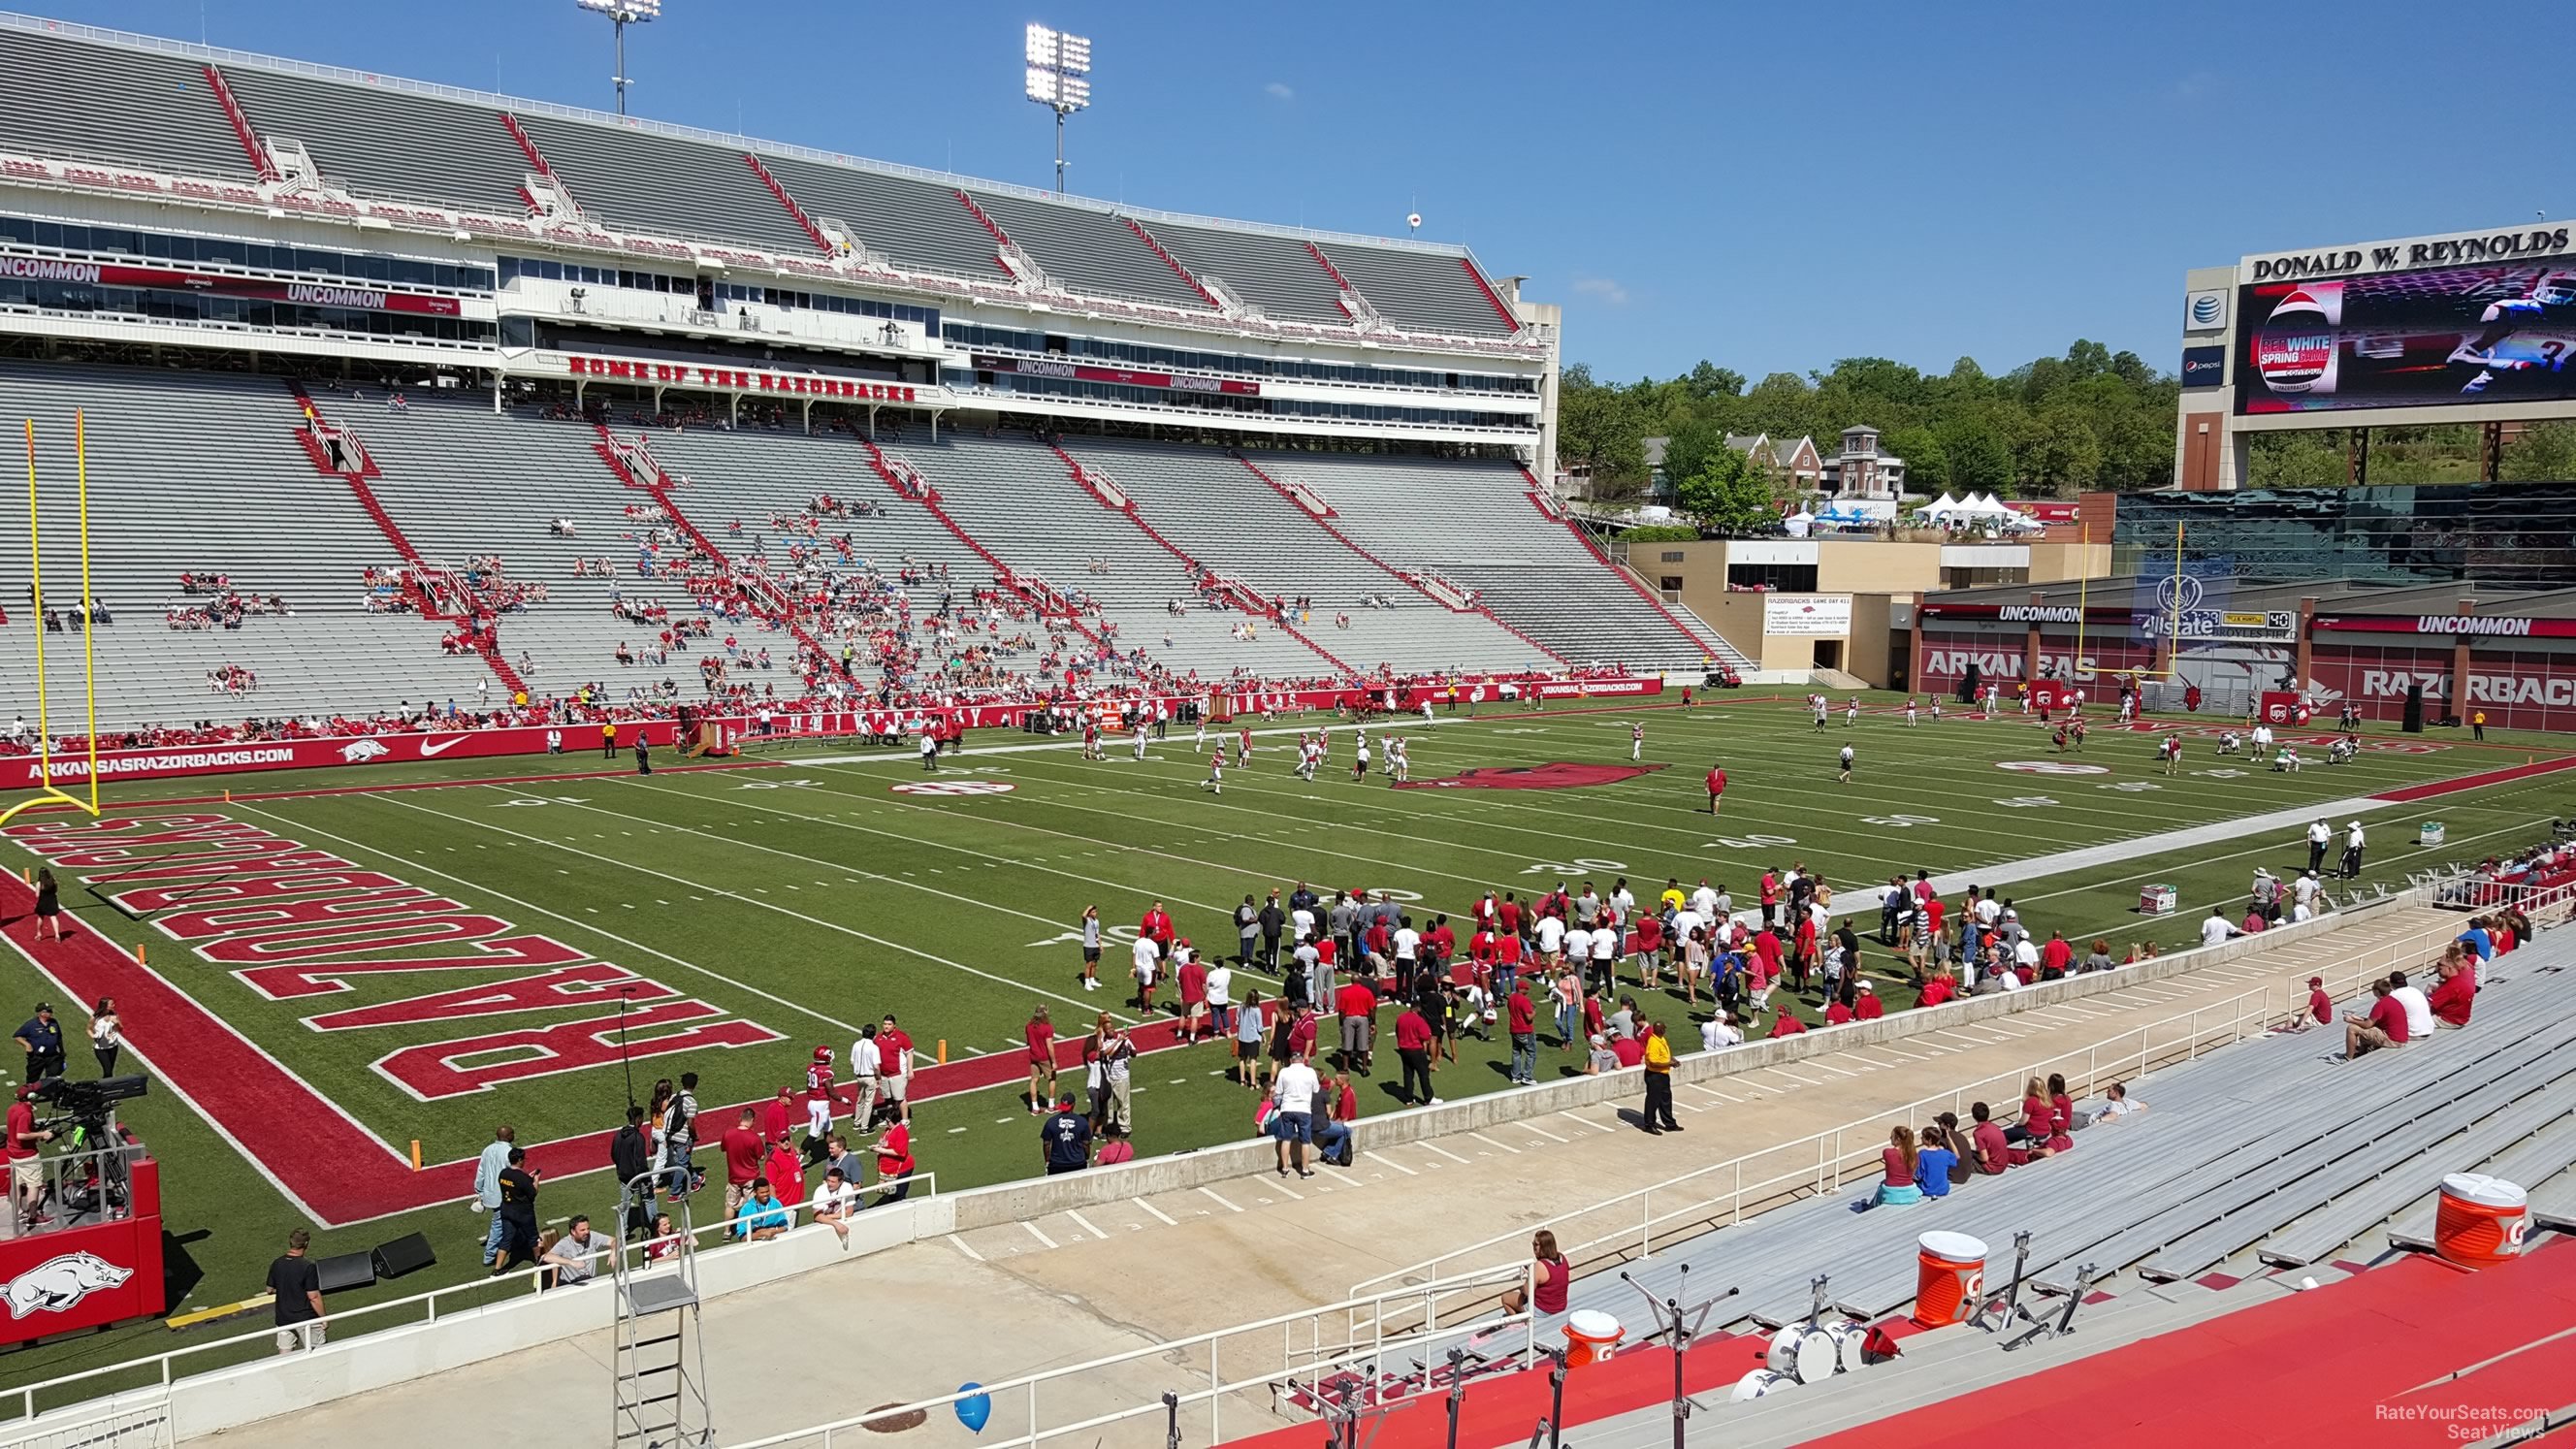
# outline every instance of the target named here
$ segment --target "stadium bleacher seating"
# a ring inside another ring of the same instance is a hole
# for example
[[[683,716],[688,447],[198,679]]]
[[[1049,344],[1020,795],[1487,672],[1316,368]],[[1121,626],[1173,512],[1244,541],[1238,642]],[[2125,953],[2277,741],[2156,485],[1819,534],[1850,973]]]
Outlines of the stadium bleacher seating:
[[[618,230],[685,235],[733,242],[791,256],[812,255],[816,246],[760,180],[741,152],[638,129],[627,131],[529,113],[515,119],[588,218]]]
[[[1921,1207],[1852,1210],[1868,1189],[1802,1202],[1702,1236],[1632,1268],[1634,1278],[1656,1294],[1671,1291],[1685,1262],[1699,1285],[1740,1287],[1726,1317],[1776,1325],[1803,1318],[1811,1308],[1810,1278],[1830,1272],[1832,1301],[1869,1320],[1909,1306],[1917,1283],[1912,1244],[1924,1230],[1965,1231],[1990,1245],[1989,1284],[2008,1273],[2014,1232],[2032,1233],[2031,1276],[2063,1286],[2085,1265],[2155,1283],[2195,1279],[2221,1265],[2252,1272],[2265,1256],[2319,1262],[2432,1191],[2444,1173],[2470,1169],[2545,1132],[2560,1146],[2576,1079],[2576,1023],[2564,1019],[2542,968],[2576,960],[2576,931],[2544,936],[2514,956],[2515,978],[2481,992],[2472,1027],[2347,1064],[2339,1029],[2251,1038],[2140,1082],[2135,1093],[2151,1110],[2131,1122],[2079,1132],[2067,1156],[1970,1182]],[[1608,1274],[1578,1279],[1570,1306],[1627,1307],[1635,1291]],[[2532,1148],[2535,1172],[2552,1149]]]
[[[998,192],[976,192],[973,198],[1003,232],[1053,280],[1080,294],[1124,298],[1197,311],[1206,311],[1207,303],[1111,211],[1066,203],[1042,203]]]
[[[253,130],[263,138],[287,136],[303,144],[329,181],[355,193],[436,201],[504,216],[519,216],[526,206],[519,193],[522,178],[531,168],[494,111],[396,88],[342,85],[284,72],[237,65],[223,73]]]
[[[426,699],[473,698],[476,681],[491,678],[480,659],[441,654],[443,626],[408,613],[368,613],[361,602],[361,568],[398,568],[401,561],[343,483],[318,473],[292,436],[299,417],[291,397],[275,378],[0,362],[0,389],[36,423],[43,490],[43,577],[48,608],[67,612],[80,600],[77,499],[73,489],[72,414],[85,416],[94,591],[114,619],[95,636],[103,726],[364,712]],[[0,530],[0,577],[9,580],[8,624],[0,628],[0,712],[36,719],[33,632],[41,626],[25,609],[28,551],[24,525]],[[240,594],[283,598],[293,614],[248,616],[238,629],[172,630],[164,610],[208,603],[178,587],[182,572],[224,574]],[[82,636],[68,628],[44,638],[56,732],[78,733]],[[253,671],[258,688],[241,696],[209,690],[206,672],[228,664]]]
[[[1214,279],[1240,299],[1273,319],[1345,326],[1351,321],[1339,303],[1339,288],[1299,241],[1274,234],[1158,219],[1147,224],[1158,241],[1202,280]]]
[[[199,63],[182,57],[77,42],[25,30],[0,30],[0,96],[5,98],[6,119],[0,122],[0,147],[46,156],[157,167],[203,177],[250,182],[258,178],[224,116]],[[98,105],[95,98],[113,96],[117,104]]]
[[[1468,335],[1508,335],[1517,330],[1455,254],[1356,246],[1334,240],[1317,244],[1340,274],[1390,322],[1405,330]]]

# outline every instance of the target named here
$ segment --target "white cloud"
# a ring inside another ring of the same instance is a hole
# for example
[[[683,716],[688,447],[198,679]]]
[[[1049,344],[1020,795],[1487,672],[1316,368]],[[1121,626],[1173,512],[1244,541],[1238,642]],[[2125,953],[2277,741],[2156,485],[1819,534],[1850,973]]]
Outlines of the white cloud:
[[[1296,95],[1295,89],[1283,82],[1273,80],[1263,87],[1264,92],[1272,98],[1284,102],[1293,100]]]
[[[1604,278],[1583,278],[1576,281],[1573,286],[1576,293],[1596,298],[1609,305],[1618,306],[1625,305],[1629,298],[1624,287],[1612,280]]]

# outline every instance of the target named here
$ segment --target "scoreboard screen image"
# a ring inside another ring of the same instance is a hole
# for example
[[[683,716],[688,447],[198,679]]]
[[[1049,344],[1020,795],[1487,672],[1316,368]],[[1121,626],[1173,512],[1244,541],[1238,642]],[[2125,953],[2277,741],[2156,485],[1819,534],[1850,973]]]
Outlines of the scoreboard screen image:
[[[2334,280],[2260,282],[2240,287],[2235,411],[2242,415],[2576,398],[2576,374],[2566,366],[2576,347],[2576,258],[2559,265],[2531,262],[2424,269]]]

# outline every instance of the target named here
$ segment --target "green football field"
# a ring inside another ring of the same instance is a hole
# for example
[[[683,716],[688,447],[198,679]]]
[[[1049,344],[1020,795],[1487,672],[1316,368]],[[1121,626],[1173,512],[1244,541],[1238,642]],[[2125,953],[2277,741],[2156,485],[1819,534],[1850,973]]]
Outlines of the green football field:
[[[2241,905],[2253,868],[2304,865],[2303,820],[2323,807],[2371,828],[2364,888],[2403,883],[2407,871],[2524,845],[2576,810],[2576,771],[2513,773],[2567,756],[2543,738],[2369,735],[2355,764],[2283,774],[2219,755],[2191,720],[2182,774],[2158,771],[2152,736],[2099,725],[2079,754],[2022,718],[1906,723],[1888,696],[1818,732],[1797,700],[1745,694],[1682,708],[1599,705],[1382,723],[1408,739],[1415,789],[1351,781],[1348,724],[1313,785],[1291,776],[1298,720],[1256,721],[1255,761],[1211,794],[1189,732],[1088,763],[1073,742],[986,731],[927,778],[909,751],[782,745],[723,768],[664,768],[649,778],[584,755],[263,775],[117,787],[105,831],[62,813],[21,816],[0,852],[13,872],[40,864],[24,826],[66,826],[48,850],[73,912],[73,946],[28,945],[28,921],[11,920],[0,976],[12,1022],[48,998],[76,1029],[101,982],[115,990],[156,1091],[126,1114],[164,1162],[165,1206],[190,1307],[248,1298],[287,1228],[320,1219],[317,1252],[349,1251],[422,1229],[442,1256],[435,1271],[345,1296],[335,1308],[471,1277],[483,1222],[460,1209],[459,1164],[508,1121],[525,1145],[609,1132],[653,1078],[696,1069],[708,1110],[798,1085],[818,1043],[844,1062],[856,1027],[891,1012],[933,1060],[914,1127],[920,1164],[948,1191],[1034,1172],[1036,1136],[1017,1094],[1019,1028],[1042,1003],[1069,1037],[1103,1010],[1127,1022],[1124,937],[1157,899],[1205,952],[1232,951],[1231,908],[1275,888],[1392,890],[1422,926],[1493,888],[1532,894],[1625,877],[1638,896],[1708,878],[1748,906],[1763,868],[1800,863],[1848,893],[1916,871],[1993,886],[2039,934],[2183,947],[2212,904]],[[1138,1063],[1137,1147],[1149,1155],[1248,1135],[1249,1096],[1223,1079],[1220,1044],[1153,1053]],[[253,840],[292,842],[317,878],[223,901],[183,870],[148,883],[153,860]],[[89,1337],[8,1358],[2,1384],[171,1347],[149,1327]],[[1501,1050],[1471,1039],[1436,1078],[1446,1098],[1505,1089]],[[547,1218],[613,1204],[609,1175],[556,1169],[540,1205]],[[1113,928],[1097,993],[1082,990],[1075,931],[1087,903]],[[1892,1011],[1913,997],[1864,913],[1864,961]],[[2510,776],[2430,799],[2355,805],[2373,795],[2494,772]],[[1397,1108],[1391,1060],[1362,1086],[1362,1116]],[[1646,1012],[1680,1026],[1693,1011],[1673,995],[1636,992]],[[1730,775],[1722,814],[1710,818],[1701,779],[1713,763]],[[2142,917],[2139,889],[2176,886],[2180,910]],[[1630,761],[1632,723],[1644,723],[1643,772],[1580,785]],[[190,836],[85,856],[78,848],[140,833]],[[145,947],[146,969],[110,962],[100,946]],[[2448,829],[2438,850],[2413,843],[2428,819]],[[1541,1076],[1576,1069],[1550,1040]],[[1836,754],[1848,742],[1857,769],[1838,784]],[[415,916],[448,933],[403,940]],[[75,1040],[73,1074],[95,1070]],[[2295,811],[2251,831],[2230,824]]]

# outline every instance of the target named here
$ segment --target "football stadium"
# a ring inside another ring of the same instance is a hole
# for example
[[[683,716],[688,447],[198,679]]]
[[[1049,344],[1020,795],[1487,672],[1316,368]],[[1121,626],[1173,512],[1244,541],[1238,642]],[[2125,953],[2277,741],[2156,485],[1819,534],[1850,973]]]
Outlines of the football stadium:
[[[2435,490],[2378,515],[2257,490],[2265,431],[2552,420],[2566,228],[2416,243],[2289,252],[2191,272],[2173,490],[2040,504],[1912,495],[1872,430],[1849,429],[1821,494],[1781,440],[1728,438],[1780,491],[1765,529],[1644,542],[1561,462],[1562,314],[1468,246],[1154,210],[646,119],[611,113],[38,18],[0,14],[0,403],[27,480],[0,529],[0,992],[16,1030],[0,1247],[0,1449],[440,1442],[479,1432],[556,1445],[1467,1445],[2335,1442],[2523,1442],[2576,1420],[2576,1016],[2558,980],[2575,957],[2576,743],[2562,697],[2564,542],[2487,540]],[[1029,26],[1030,100],[1079,111],[1090,41]]]

